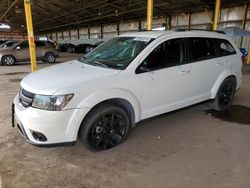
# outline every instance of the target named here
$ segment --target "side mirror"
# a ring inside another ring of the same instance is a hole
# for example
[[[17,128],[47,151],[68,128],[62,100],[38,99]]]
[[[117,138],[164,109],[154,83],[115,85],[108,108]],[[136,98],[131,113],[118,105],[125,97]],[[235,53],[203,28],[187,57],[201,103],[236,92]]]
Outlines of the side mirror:
[[[16,47],[17,50],[21,50],[21,47],[19,46]]]

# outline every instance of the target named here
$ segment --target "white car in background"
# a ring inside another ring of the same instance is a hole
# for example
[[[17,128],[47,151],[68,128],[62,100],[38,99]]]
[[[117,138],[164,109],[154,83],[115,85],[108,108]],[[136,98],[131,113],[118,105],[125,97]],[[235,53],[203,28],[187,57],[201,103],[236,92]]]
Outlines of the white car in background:
[[[130,128],[134,127],[136,123],[144,119],[175,110],[204,101],[210,100],[214,109],[221,111],[228,109],[233,99],[236,90],[240,87],[242,64],[240,51],[232,40],[224,34],[204,31],[154,31],[150,32],[140,32],[125,34],[114,38],[104,43],[85,56],[84,58],[49,67],[35,72],[22,79],[20,91],[14,99],[13,108],[13,125],[16,125],[29,143],[39,146],[47,146],[70,145],[74,144],[79,136],[80,140],[89,148],[96,151],[108,149],[122,143],[127,136]]]

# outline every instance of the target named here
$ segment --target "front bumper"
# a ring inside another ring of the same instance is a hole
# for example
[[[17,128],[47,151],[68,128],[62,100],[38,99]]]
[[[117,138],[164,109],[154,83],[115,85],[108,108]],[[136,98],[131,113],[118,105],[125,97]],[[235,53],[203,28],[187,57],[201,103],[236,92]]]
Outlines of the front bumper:
[[[59,111],[50,111],[42,110],[30,107],[25,108],[20,104],[18,100],[18,96],[16,96],[12,108],[12,125],[17,126],[20,132],[27,141],[31,144],[38,146],[42,146],[46,147],[72,145],[76,142],[77,137],[79,128],[83,119],[87,113],[89,109],[88,108],[80,109],[74,109]],[[42,133],[46,138],[45,142],[34,138],[34,132]]]

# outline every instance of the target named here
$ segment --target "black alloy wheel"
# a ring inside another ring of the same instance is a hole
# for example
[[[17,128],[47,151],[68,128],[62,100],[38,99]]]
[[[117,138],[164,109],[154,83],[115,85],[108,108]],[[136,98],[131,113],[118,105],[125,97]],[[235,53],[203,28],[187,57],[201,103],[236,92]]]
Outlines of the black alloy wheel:
[[[97,120],[94,125],[92,129],[92,132],[89,138],[91,143],[93,147],[99,150],[105,150],[113,147],[119,144],[123,141],[124,137],[126,134],[126,121],[124,117],[120,114],[116,112],[112,112],[104,115]]]
[[[90,149],[94,151],[98,151],[105,150],[112,148],[122,143],[126,139],[130,126],[130,119],[128,113],[122,108],[118,106],[112,104],[106,103],[108,104],[103,104],[93,109],[87,116],[83,122],[80,129],[79,133],[79,137],[82,142]]]
[[[227,110],[230,106],[234,98],[235,93],[236,89],[236,81],[234,78],[230,77],[228,78],[226,78],[222,83],[217,93],[216,98],[212,101],[212,105],[211,107],[215,110],[219,111],[223,111]]]

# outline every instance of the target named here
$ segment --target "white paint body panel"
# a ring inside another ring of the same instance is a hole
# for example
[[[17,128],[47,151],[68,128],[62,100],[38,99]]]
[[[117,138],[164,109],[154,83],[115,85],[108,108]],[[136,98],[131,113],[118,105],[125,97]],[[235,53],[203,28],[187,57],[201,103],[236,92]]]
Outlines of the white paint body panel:
[[[92,66],[75,61],[68,62],[40,70],[24,78],[21,85],[24,89],[36,94],[51,95],[58,95],[74,93],[73,99],[66,105],[62,111],[53,112],[49,111],[41,110],[30,107],[26,109],[21,107],[16,97],[14,101],[16,114],[22,123],[25,129],[29,133],[28,136],[32,142],[40,144],[48,144],[75,141],[81,123],[87,113],[97,104],[108,99],[119,98],[127,100],[133,107],[135,114],[135,122],[139,122],[140,120],[181,108],[206,100],[214,98],[220,85],[225,78],[231,75],[236,76],[238,89],[240,87],[241,79],[241,72],[242,64],[240,58],[240,52],[230,38],[224,35],[211,32],[194,31],[192,32],[157,32],[140,32],[127,34],[122,36],[150,37],[155,38],[132,62],[126,69],[122,71]],[[222,38],[229,40],[233,45],[238,54],[183,65],[140,74],[135,73],[136,68],[153,49],[164,41],[174,38],[185,37],[189,36]],[[29,130],[34,130],[44,133],[48,138],[47,142],[39,142],[33,139]]]

